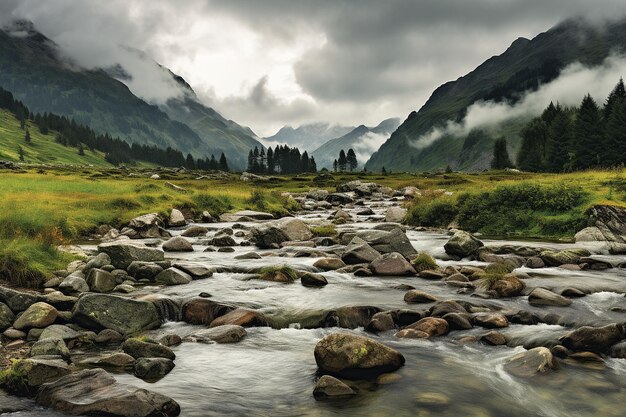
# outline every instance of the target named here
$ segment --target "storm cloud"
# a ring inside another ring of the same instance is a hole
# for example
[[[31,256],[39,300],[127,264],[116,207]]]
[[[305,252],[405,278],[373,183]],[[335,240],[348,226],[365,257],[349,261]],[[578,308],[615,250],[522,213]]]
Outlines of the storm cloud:
[[[62,51],[84,67],[107,67],[118,63],[133,76],[128,83],[132,91],[150,101],[158,102],[181,92],[153,62],[158,62],[185,78],[203,100],[229,118],[250,126],[261,135],[271,134],[283,125],[322,121],[347,125],[374,125],[387,117],[404,117],[421,106],[437,86],[465,74],[491,56],[502,53],[517,37],[532,37],[569,17],[580,16],[599,21],[624,15],[623,0],[427,0],[187,0],[183,2],[171,0],[134,1],[110,0],[106,2],[70,0],[6,0],[0,3],[0,24],[20,17],[33,21],[37,28],[61,47]],[[127,47],[144,51],[149,58],[143,59],[129,52]]]

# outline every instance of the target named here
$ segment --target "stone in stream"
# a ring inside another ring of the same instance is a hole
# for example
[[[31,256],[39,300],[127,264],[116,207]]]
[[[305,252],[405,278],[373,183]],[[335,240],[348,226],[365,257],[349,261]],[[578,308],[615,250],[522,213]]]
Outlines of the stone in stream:
[[[110,329],[104,329],[98,333],[94,341],[101,344],[114,343],[120,342],[124,340],[124,336],[120,333],[114,330]]]
[[[188,240],[181,236],[177,236],[171,238],[162,244],[162,249],[167,252],[193,252],[193,246]]]
[[[6,304],[0,302],[0,333],[11,327],[15,319],[15,315],[11,310]]]
[[[175,416],[180,415],[180,406],[171,398],[154,392],[128,385],[118,383],[115,378],[102,369],[92,369],[79,372],[66,376],[46,385],[42,386],[37,396],[37,402],[41,405],[52,408],[63,413],[74,415],[112,415],[124,417]]]
[[[98,251],[108,254],[111,259],[111,262],[116,268],[125,269],[134,261],[155,262],[164,261],[164,252],[159,249],[149,247],[144,244],[138,242],[120,241],[101,243],[98,247]]]
[[[460,304],[455,301],[451,300],[447,300],[445,301],[441,301],[432,306],[429,311],[431,316],[438,317],[442,317],[446,314],[451,313],[467,313],[467,310]]]
[[[528,300],[531,305],[540,306],[569,306],[573,302],[569,299],[553,292],[543,288],[538,287],[533,289],[529,295]]]
[[[468,314],[458,313],[447,313],[442,318],[448,322],[449,328],[451,330],[467,330],[472,328],[473,326],[470,320],[470,316]]]
[[[482,242],[469,233],[464,231],[459,230],[452,236],[444,246],[446,253],[463,258],[470,256],[476,253],[479,248],[484,246]]]
[[[209,327],[211,328],[227,324],[238,325],[245,327],[267,326],[268,324],[267,320],[263,314],[259,312],[243,308],[238,308],[223,315],[212,321]]]
[[[19,359],[13,363],[5,378],[3,388],[12,393],[20,395],[31,395],[37,392],[37,388],[44,384],[58,379],[66,375],[70,374],[71,371],[66,362],[61,359],[35,358]]]
[[[248,334],[244,327],[237,325],[222,325],[215,327],[201,330],[185,338],[185,341],[189,341],[205,343],[213,342],[218,343],[235,343],[240,341]]]
[[[369,375],[376,375],[396,370],[405,364],[405,357],[397,351],[369,338],[349,333],[333,333],[326,336],[315,345],[314,356],[319,368],[324,372],[349,378],[357,378]]]
[[[387,209],[385,217],[385,222],[397,223],[401,223],[405,218],[407,213],[407,209],[400,207],[395,207],[395,206],[388,209]]]
[[[154,329],[159,327],[161,323],[156,307],[152,302],[134,300],[118,296],[105,294],[87,294],[80,297],[72,312],[72,319],[80,325],[93,330],[111,329],[123,334],[130,334],[145,330]]]
[[[264,220],[270,220],[275,219],[273,215],[269,213],[255,211],[249,210],[244,210],[236,212],[236,213],[225,215],[232,219],[228,221],[240,221],[235,219],[243,217],[259,221]]]
[[[140,358],[135,361],[134,366],[134,374],[139,378],[151,382],[155,382],[167,375],[175,366],[174,362],[172,360],[164,358]]]
[[[610,355],[615,358],[624,359],[626,359],[626,341],[622,341],[622,342],[617,343],[611,347],[610,351]]]
[[[506,361],[503,367],[505,371],[517,377],[526,378],[556,370],[559,368],[557,360],[553,356],[549,349],[544,347],[537,347],[515,355]]]
[[[394,318],[394,313],[387,311],[385,312],[379,312],[373,315],[369,323],[365,327],[365,331],[376,333],[388,331],[396,328],[396,324]]]
[[[449,330],[449,326],[447,321],[441,318],[433,317],[426,317],[404,328],[405,329],[414,330],[426,333],[429,337],[445,335]]]
[[[186,237],[195,237],[204,236],[208,233],[208,229],[206,227],[195,225],[189,227],[182,232],[181,236]]]
[[[354,199],[348,195],[343,193],[331,193],[326,196],[326,201],[332,204],[334,203],[341,204],[348,204],[353,203]]]
[[[112,291],[115,287],[117,285],[115,276],[109,272],[105,271],[101,269],[91,269],[88,274],[86,281],[91,291],[101,293],[107,293]]]
[[[519,296],[525,288],[525,284],[521,280],[515,276],[509,274],[498,280],[492,284],[490,289],[498,294],[499,297],[510,297]]]
[[[384,276],[398,276],[415,275],[416,272],[412,265],[406,260],[404,256],[396,252],[386,253],[372,261],[370,265],[370,268],[374,274]]]
[[[417,253],[417,252],[404,232],[400,229],[395,229],[388,232],[380,230],[364,230],[357,232],[357,236],[369,244],[373,249],[382,254],[398,252],[407,259],[412,259]]]
[[[380,256],[380,253],[375,250],[365,241],[357,236],[353,238],[347,246],[345,251],[342,257],[342,261],[347,264],[351,264],[370,263]]]
[[[58,287],[61,292],[65,294],[80,294],[86,292],[90,290],[89,286],[84,278],[84,275],[80,272],[74,272],[63,280]]]
[[[427,269],[419,272],[418,275],[421,278],[432,280],[440,280],[446,277],[446,275],[444,272],[437,270],[433,270]]]
[[[580,351],[605,352],[613,345],[625,338],[626,334],[626,325],[613,323],[602,327],[597,327],[583,326],[567,334],[560,339],[560,342],[569,349],[576,351]]]
[[[313,266],[320,269],[324,271],[328,271],[335,270],[345,267],[346,265],[341,259],[337,258],[327,257],[329,258],[322,258],[316,261]]]
[[[145,341],[135,338],[129,338],[123,343],[122,347],[123,351],[136,359],[141,358],[166,358],[172,360],[176,357],[173,351],[169,347],[150,341]]]
[[[396,333],[395,337],[401,338],[418,339],[426,339],[430,337],[431,336],[427,333],[423,331],[422,331],[409,328],[407,329],[403,329]]]
[[[328,312],[322,323],[322,327],[339,327],[353,329],[358,327],[362,327],[367,325],[375,314],[381,311],[378,307],[366,306],[348,306],[346,307],[341,307],[335,310]]]
[[[99,253],[85,264],[82,270],[86,273],[90,270],[96,268],[94,269],[99,269],[107,265],[111,265],[111,260],[109,256],[105,253]]]
[[[545,266],[545,262],[538,256],[534,256],[527,259],[525,266],[529,268],[534,269],[544,268]]]
[[[156,213],[150,213],[135,218],[130,221],[127,228],[123,229],[122,233],[128,236],[132,239],[137,239],[158,238],[170,235],[162,229],[163,223],[160,216]]]
[[[581,258],[590,256],[590,252],[588,250],[581,248],[575,248],[571,249],[567,249],[559,251],[553,250],[546,250],[541,252],[540,256],[547,266],[559,266],[565,264],[578,264]]]
[[[282,242],[289,241],[307,241],[311,239],[313,235],[308,226],[301,220],[293,218],[288,218],[269,223],[252,229],[252,239],[260,249],[278,247]]]
[[[50,338],[40,339],[40,340],[36,341],[31,347],[29,354],[29,356],[33,357],[40,356],[59,356],[67,360],[70,356],[70,352],[62,338]]]
[[[175,285],[179,285],[188,284],[192,281],[192,277],[188,274],[176,268],[172,267],[159,273],[155,278],[155,283],[168,286]]]
[[[211,245],[222,248],[223,247],[229,247],[234,246],[237,244],[233,237],[227,234],[223,233],[217,233],[213,238],[209,240],[208,244]]]
[[[438,301],[438,299],[434,296],[425,292],[418,290],[411,290],[404,294],[404,301],[407,303],[429,303]]]
[[[195,298],[197,299],[192,299],[184,303],[182,307],[182,319],[187,323],[198,325],[209,325],[212,321],[221,316],[222,316],[235,309],[234,307],[203,298]]]
[[[356,392],[351,388],[340,380],[329,375],[323,375],[317,382],[314,389],[313,394],[316,399],[335,398],[348,397],[356,395]]]
[[[500,313],[492,312],[486,312],[482,313],[477,313],[472,316],[472,322],[476,325],[486,328],[501,328],[508,327],[509,323],[505,315]]]
[[[182,262],[177,262],[172,265],[173,267],[183,271],[188,274],[194,279],[201,279],[208,278],[212,276],[214,272],[214,270],[199,264],[190,263]]]
[[[59,310],[71,310],[76,302],[77,301],[77,297],[66,295],[59,291],[55,291],[47,294],[43,297],[45,302],[53,306]]]
[[[375,214],[375,213],[370,207],[366,208],[357,212],[356,215],[359,216],[370,216]]]
[[[480,337],[480,340],[485,343],[492,346],[497,346],[504,345],[508,342],[507,341],[506,337],[499,332],[497,331],[492,331],[485,334]]]
[[[132,261],[127,268],[128,274],[138,280],[145,279],[152,281],[164,268],[160,265],[154,262],[138,261]]]
[[[306,272],[301,275],[301,282],[303,286],[310,287],[321,287],[327,285],[328,283],[327,279],[323,275],[312,273]]]
[[[33,304],[17,318],[13,324],[13,327],[18,330],[21,330],[33,328],[44,328],[54,323],[58,316],[58,311],[52,306],[43,302],[38,302]]]
[[[185,218],[183,214],[180,210],[176,209],[172,209],[168,221],[168,226],[173,227],[178,227],[185,226],[186,222]]]
[[[92,358],[86,359],[80,362],[80,365],[85,365],[91,367],[109,369],[129,369],[134,366],[135,360],[132,356],[122,352],[117,352],[105,355]]]

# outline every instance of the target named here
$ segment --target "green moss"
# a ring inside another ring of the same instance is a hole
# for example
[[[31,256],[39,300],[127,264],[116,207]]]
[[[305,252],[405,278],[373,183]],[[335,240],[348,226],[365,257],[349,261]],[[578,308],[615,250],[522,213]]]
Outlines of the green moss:
[[[314,226],[310,228],[310,229],[314,236],[319,237],[332,237],[337,235],[336,225],[321,225],[319,226]]]
[[[289,280],[293,281],[297,280],[298,276],[297,271],[291,267],[287,265],[277,265],[273,266],[269,266],[261,268],[259,272],[260,276],[260,279],[267,280],[272,280],[275,275],[280,273],[286,276]]]
[[[30,395],[32,390],[28,383],[27,379],[29,368],[27,362],[20,360],[13,360],[12,365],[0,372],[0,386],[12,394],[21,395]]]

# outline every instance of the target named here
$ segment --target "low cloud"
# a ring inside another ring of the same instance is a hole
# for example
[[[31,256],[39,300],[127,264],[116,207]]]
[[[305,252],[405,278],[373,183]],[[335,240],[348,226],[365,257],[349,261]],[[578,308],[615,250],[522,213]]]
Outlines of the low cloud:
[[[373,153],[377,151],[380,147],[390,136],[386,134],[379,134],[372,132],[368,132],[359,138],[357,143],[353,147],[359,163],[359,166],[363,166]]]
[[[466,135],[473,129],[495,127],[506,121],[526,117],[533,117],[541,114],[550,102],[559,103],[564,106],[578,106],[587,93],[591,94],[600,106],[626,70],[626,56],[620,55],[611,55],[599,66],[591,67],[578,63],[571,64],[562,71],[558,78],[542,86],[537,91],[526,93],[515,105],[503,102],[481,101],[475,103],[468,107],[465,118],[460,122],[449,121],[442,126],[433,128],[428,132],[409,144],[414,148],[420,150],[426,148],[445,136],[461,136]]]

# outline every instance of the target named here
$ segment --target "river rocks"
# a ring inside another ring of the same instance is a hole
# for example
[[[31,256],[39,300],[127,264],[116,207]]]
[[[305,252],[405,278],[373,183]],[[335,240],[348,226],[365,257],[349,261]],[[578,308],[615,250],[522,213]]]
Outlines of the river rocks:
[[[498,280],[492,284],[490,289],[498,294],[499,297],[513,297],[521,295],[521,294],[525,287],[525,285],[520,279],[513,275],[505,275],[503,278]]]
[[[385,218],[385,222],[397,223],[401,223],[404,219],[406,217],[407,211],[406,209],[399,207],[391,207],[386,211]]]
[[[100,294],[86,294],[79,299],[74,308],[72,317],[74,321],[81,325],[90,329],[97,330],[108,328],[123,334],[130,334],[144,330],[153,329],[159,327],[161,323],[158,313],[154,304],[148,301],[139,301],[112,295]]]
[[[505,315],[500,313],[492,312],[487,312],[483,313],[477,313],[472,316],[472,322],[476,325],[487,328],[501,328],[508,327],[509,323]]]
[[[345,267],[347,265],[341,259],[337,258],[321,258],[314,263],[313,266],[320,269],[324,271],[328,271],[335,270]]]
[[[86,365],[92,367],[102,368],[107,369],[129,369],[133,367],[135,362],[135,358],[125,353],[121,352],[116,352],[111,354],[90,358],[87,359],[80,362],[81,365]]]
[[[140,216],[133,219],[129,222],[128,227],[122,230],[122,233],[128,236],[132,239],[158,238],[163,237],[168,234],[162,229],[163,223],[160,216],[156,213],[151,213]]]
[[[351,240],[342,256],[342,261],[347,264],[353,264],[370,263],[379,257],[380,253],[375,250],[365,241],[357,236]]]
[[[537,269],[545,267],[545,263],[542,258],[537,256],[534,256],[527,259],[525,266],[532,269]]]
[[[317,365],[322,371],[332,374],[351,378],[371,374],[375,375],[396,370],[405,364],[405,358],[401,353],[369,338],[347,333],[332,333],[319,341],[315,347],[314,354]]]
[[[201,330],[186,338],[185,341],[191,341],[207,343],[209,342],[224,343],[236,343],[242,340],[247,334],[247,332],[244,327],[237,325],[221,325],[212,328]]]
[[[586,242],[605,241],[606,239],[601,230],[598,227],[592,226],[591,227],[587,227],[581,230],[574,235],[575,242]]]
[[[301,275],[301,282],[303,286],[310,287],[321,287],[327,285],[328,283],[327,279],[323,275],[306,272]]]
[[[460,304],[455,301],[451,300],[442,301],[438,302],[430,308],[430,315],[436,317],[442,317],[446,314],[451,313],[467,313],[467,310]]]
[[[449,328],[451,330],[467,330],[472,328],[473,326],[469,318],[469,315],[460,313],[447,313],[442,318],[448,322]]]
[[[595,240],[620,243],[626,242],[626,210],[622,207],[610,205],[595,205],[588,210],[586,214],[589,216],[594,223],[599,233],[594,233]]]
[[[575,264],[579,263],[581,257],[586,257],[590,256],[590,252],[588,250],[580,248],[581,249],[568,249],[559,251],[551,250],[546,250],[541,252],[540,256],[546,265],[551,266],[559,266],[565,264]]]
[[[480,341],[492,346],[499,346],[504,345],[508,342],[507,341],[506,337],[499,332],[495,331],[492,331],[485,334],[480,337]]]
[[[204,266],[200,264],[181,262],[177,262],[173,264],[173,267],[186,273],[194,279],[202,279],[211,277],[214,273],[214,269]]]
[[[484,246],[482,242],[469,233],[464,231],[459,230],[452,236],[444,246],[446,253],[463,258],[470,256],[476,253],[480,247]]]
[[[162,272],[164,268],[160,265],[154,262],[138,261],[132,261],[129,265],[127,269],[128,274],[134,278],[138,280],[146,279],[151,281],[154,280],[155,276]]]
[[[193,247],[191,243],[183,237],[177,236],[169,239],[162,245],[162,249],[167,252],[193,252]]]
[[[439,270],[432,270],[426,269],[421,271],[418,273],[418,277],[430,280],[440,280],[446,277],[445,273]]]
[[[416,271],[405,258],[404,256],[396,252],[391,253],[387,253],[377,258],[370,264],[370,268],[374,274],[384,276],[396,276],[415,275]]]
[[[211,322],[210,326],[211,328],[228,324],[233,325],[237,325],[245,327],[266,326],[268,325],[266,318],[259,312],[243,308],[238,308],[217,318]]]
[[[121,384],[105,371],[100,369],[82,371],[66,376],[46,385],[42,386],[37,396],[37,402],[42,405],[67,414],[76,415],[111,415],[129,417],[169,416],[179,416],[181,407],[172,399],[160,394],[128,385]]]
[[[567,334],[560,339],[561,343],[569,349],[576,351],[580,351],[605,352],[609,347],[622,340],[626,335],[625,324],[617,324],[613,323],[602,327],[597,327],[583,326]]]
[[[159,249],[149,247],[144,244],[138,242],[118,241],[103,243],[98,246],[98,251],[107,253],[111,259],[111,263],[117,268],[122,269],[126,269],[133,261],[154,262],[164,261],[164,252]]]
[[[410,329],[426,333],[428,337],[439,336],[446,334],[449,330],[449,326],[447,321],[441,318],[431,317],[425,317],[417,322],[405,327],[405,329]]]
[[[222,248],[235,246],[237,244],[233,237],[227,234],[223,233],[219,233],[214,236],[214,237],[210,239],[208,243],[211,245]]]
[[[326,196],[326,201],[332,204],[340,204],[338,205],[350,204],[354,202],[354,199],[348,195],[343,193],[331,193]]]
[[[86,292],[90,290],[89,286],[84,278],[83,274],[80,272],[74,272],[63,280],[59,285],[59,290],[65,294],[70,294],[68,295],[76,294],[80,294]]]
[[[401,330],[395,334],[395,337],[401,338],[420,339],[425,339],[430,337],[430,335],[426,332],[409,328],[406,328]]]
[[[26,395],[35,393],[38,387],[48,382],[54,381],[70,373],[68,365],[62,359],[52,359],[30,358],[16,361],[11,367],[4,382],[4,387],[10,392],[22,395]]]
[[[395,229],[389,232],[381,230],[366,230],[357,232],[357,236],[369,244],[373,249],[382,254],[397,252],[406,258],[410,259],[417,255],[417,252],[410,242],[405,233],[400,229]]]
[[[26,310],[28,307],[38,301],[39,301],[39,297],[31,293],[23,292],[0,286],[0,302],[4,303],[15,313]]]
[[[526,378],[552,371],[558,369],[558,363],[550,351],[550,350],[544,347],[538,347],[518,354],[510,358],[504,365],[504,370],[517,377]]]
[[[404,301],[407,303],[429,303],[434,302],[439,300],[434,296],[425,292],[418,290],[411,290],[404,294]]]
[[[182,232],[181,236],[186,237],[195,237],[204,236],[208,233],[208,229],[206,227],[195,225],[189,227]]]
[[[6,304],[0,302],[0,333],[11,327],[15,319],[15,316],[11,310]]]
[[[123,343],[122,347],[123,351],[136,359],[141,358],[166,358],[171,360],[175,360],[175,354],[169,347],[150,341],[145,341],[135,338],[129,338]]]
[[[176,209],[172,209],[168,221],[168,225],[171,227],[178,227],[185,226],[186,222],[185,218],[183,214],[180,210]]]
[[[95,342],[100,344],[115,343],[120,342],[124,340],[124,336],[120,333],[114,330],[110,329],[104,329],[98,333],[95,339]]]
[[[140,358],[135,361],[134,366],[134,373],[137,377],[150,382],[154,382],[162,378],[170,372],[175,366],[174,362],[172,360],[164,358]]]
[[[282,242],[289,241],[306,241],[312,238],[313,234],[305,223],[298,219],[291,218],[287,218],[258,227],[251,230],[252,234],[252,239],[259,248],[267,248],[278,247]]]
[[[385,312],[379,312],[373,315],[369,323],[365,326],[365,330],[369,332],[377,333],[395,329],[396,327],[394,316],[392,312],[387,311]]]
[[[77,331],[70,327],[65,325],[54,324],[44,328],[39,338],[41,340],[49,338],[58,338],[63,340],[68,341],[79,338],[81,336],[81,332]]]
[[[202,298],[197,298],[188,301],[182,305],[182,320],[188,323],[199,325],[208,325],[217,318],[233,310],[233,307],[210,300]]]
[[[65,343],[61,338],[40,338],[40,340],[36,341],[31,347],[29,354],[31,357],[52,355],[55,356],[60,356],[64,358],[70,358],[70,352]]]
[[[615,358],[624,359],[626,359],[626,341],[622,341],[622,342],[616,344],[611,347],[610,351],[610,355]]]
[[[86,273],[90,270],[95,268],[99,269],[111,264],[111,260],[109,256],[105,253],[99,253],[94,257],[86,263],[82,269],[82,271]]]
[[[13,327],[18,330],[21,330],[33,328],[44,328],[54,323],[58,316],[58,311],[52,306],[43,302],[38,302],[33,304],[23,313],[17,318],[13,324]]]
[[[356,395],[356,392],[351,388],[340,380],[329,375],[323,375],[317,382],[314,389],[313,394],[316,399],[333,398],[347,397]]]
[[[192,277],[188,274],[176,268],[172,267],[159,273],[155,278],[155,283],[163,285],[178,285],[187,284],[192,281]]]
[[[259,221],[266,220],[270,220],[275,219],[273,215],[269,213],[255,211],[249,210],[243,210],[232,214],[231,216],[235,218],[239,218],[243,217]],[[236,221],[238,220],[233,220]]]
[[[91,269],[88,274],[86,281],[91,291],[101,293],[107,293],[112,291],[115,287],[117,285],[115,276],[109,272],[105,271],[101,269]]]
[[[537,287],[531,291],[528,297],[529,303],[536,306],[569,306],[572,302],[571,300],[546,289]]]

